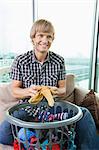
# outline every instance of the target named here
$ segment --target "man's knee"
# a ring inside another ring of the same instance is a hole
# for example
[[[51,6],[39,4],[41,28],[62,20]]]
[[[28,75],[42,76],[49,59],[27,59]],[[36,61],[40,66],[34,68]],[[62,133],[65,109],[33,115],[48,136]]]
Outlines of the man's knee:
[[[83,107],[80,107],[83,113],[83,118],[85,116],[92,117],[91,113],[90,112],[87,108]]]
[[[85,124],[89,126],[94,128],[95,130],[96,128],[95,123],[93,118],[90,112],[87,108],[83,107],[81,107],[82,113],[83,111],[83,116],[79,122],[77,123],[81,124],[81,127],[82,125],[84,129],[85,125]]]
[[[6,121],[2,122],[2,124],[0,126],[0,143],[3,144],[12,145],[13,143],[13,137],[10,123],[9,123]]]

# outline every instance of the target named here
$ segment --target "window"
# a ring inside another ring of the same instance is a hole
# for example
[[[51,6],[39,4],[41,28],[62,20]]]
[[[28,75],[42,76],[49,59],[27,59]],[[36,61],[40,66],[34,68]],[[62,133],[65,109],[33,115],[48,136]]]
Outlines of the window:
[[[32,0],[0,0],[0,82],[5,82],[9,81],[9,75],[7,72],[9,71],[9,67],[12,63],[12,62],[16,55],[17,55],[31,49],[32,43],[31,45],[30,35],[29,35],[31,27],[33,21],[32,18],[33,20]]]
[[[49,0],[38,0],[37,5],[38,6],[37,13],[37,18],[44,18],[50,20],[53,24],[55,28],[56,32],[56,36],[55,40],[51,49],[52,50],[60,54],[65,58],[66,66],[67,73],[74,73],[76,76],[76,83],[83,87],[87,89],[89,88],[90,74],[91,57],[93,33],[94,31],[94,24],[95,12],[96,0],[92,1],[92,0]]]
[[[94,40],[95,19],[96,7],[98,4],[97,0],[60,0],[8,0],[0,0],[0,82],[6,82],[10,81],[9,78],[9,68],[17,54],[23,53],[33,48],[30,39],[30,31],[32,24],[33,20],[44,18],[49,20],[53,23],[56,32],[55,39],[51,48],[51,50],[62,55],[65,59],[66,67],[66,73],[74,73],[76,76],[76,84],[83,87],[87,89],[94,87],[94,77],[96,77],[96,82],[95,89],[99,91],[99,53],[97,47],[97,53],[98,53],[96,70],[97,70],[96,76],[95,76],[95,53],[93,49]]]
[[[97,83],[96,81],[97,87],[96,87],[98,94],[99,92],[99,52],[98,50],[98,54],[97,65],[97,72],[96,77],[97,81],[96,79]]]
[[[97,1],[97,9],[96,13],[97,11],[96,16],[96,24],[95,29],[96,33],[95,31],[96,37],[95,35],[96,39],[95,37],[96,47],[95,46],[96,49],[96,61],[97,59],[96,64],[96,75],[95,86],[94,90],[99,93],[99,48],[98,50],[99,40],[98,38],[99,34],[99,17],[98,8],[99,4]]]
[[[97,48],[96,49],[98,54],[97,55],[96,68],[96,72],[95,85],[95,92],[96,90],[99,94],[99,52],[98,47],[99,43],[98,38],[98,34],[99,32],[98,32],[97,33]],[[97,26],[97,32],[98,31],[98,28]]]

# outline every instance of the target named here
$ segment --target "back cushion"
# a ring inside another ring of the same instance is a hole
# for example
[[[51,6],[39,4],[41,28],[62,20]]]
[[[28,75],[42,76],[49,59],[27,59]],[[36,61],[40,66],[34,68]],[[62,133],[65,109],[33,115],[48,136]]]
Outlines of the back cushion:
[[[92,90],[90,90],[85,96],[83,99],[79,99],[79,101],[77,101],[75,100],[77,105],[84,107],[86,107],[91,113],[95,121],[97,127],[99,128],[99,104],[97,102],[95,92]]]

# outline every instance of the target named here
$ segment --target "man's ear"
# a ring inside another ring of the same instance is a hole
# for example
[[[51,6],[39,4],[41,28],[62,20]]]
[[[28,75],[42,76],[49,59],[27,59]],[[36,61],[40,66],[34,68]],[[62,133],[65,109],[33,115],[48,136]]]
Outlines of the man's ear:
[[[34,45],[34,38],[31,40],[33,45]]]
[[[53,33],[53,35],[53,42],[55,38],[54,35]]]

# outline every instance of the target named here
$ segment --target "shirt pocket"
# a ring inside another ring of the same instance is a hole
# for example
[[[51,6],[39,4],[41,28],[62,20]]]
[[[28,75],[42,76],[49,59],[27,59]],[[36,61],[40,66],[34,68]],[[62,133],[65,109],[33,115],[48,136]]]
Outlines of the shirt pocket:
[[[50,74],[52,75],[48,76],[48,79],[50,83],[50,86],[57,86],[58,82],[58,78],[57,74]]]
[[[23,77],[23,81],[31,81],[35,79],[36,75],[30,74],[32,75],[24,75]]]

